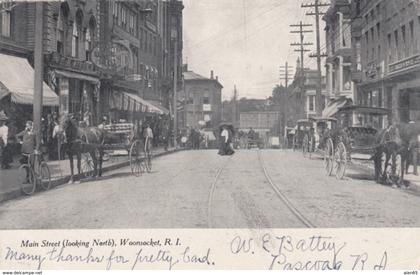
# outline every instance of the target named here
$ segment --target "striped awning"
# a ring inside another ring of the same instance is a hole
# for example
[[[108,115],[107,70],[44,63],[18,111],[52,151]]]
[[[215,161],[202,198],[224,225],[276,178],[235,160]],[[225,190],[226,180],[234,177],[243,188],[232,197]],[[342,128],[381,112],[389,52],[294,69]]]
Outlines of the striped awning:
[[[0,54],[0,62],[3,66],[0,66],[0,99],[8,95],[11,95],[11,100],[16,103],[21,104],[33,105],[34,101],[34,70],[25,58],[13,56],[12,55]],[[43,86],[43,106],[59,106],[59,101],[58,96],[54,93],[48,85],[44,81]]]

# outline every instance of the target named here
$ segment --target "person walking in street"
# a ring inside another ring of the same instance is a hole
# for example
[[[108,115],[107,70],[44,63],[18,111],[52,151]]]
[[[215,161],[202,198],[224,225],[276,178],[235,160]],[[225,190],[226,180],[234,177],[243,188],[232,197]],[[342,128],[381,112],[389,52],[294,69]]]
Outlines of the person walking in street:
[[[413,166],[413,174],[417,176],[418,174],[418,152],[419,144],[418,135],[412,135],[409,141],[408,152],[409,157],[408,158],[406,166],[406,173],[408,173],[408,169],[410,164],[410,159]],[[413,125],[416,123],[413,121],[411,121],[408,123]]]
[[[8,156],[8,149],[7,151],[8,145],[8,136],[9,130],[7,125],[6,124],[9,118],[5,115],[4,111],[1,111],[0,114],[0,153],[1,167],[2,169],[6,169],[10,168],[9,162],[10,156]]]
[[[232,137],[232,133],[228,128],[227,126],[223,126],[222,129],[220,136],[220,147],[219,154],[223,156],[224,155],[232,155],[234,152],[231,146]]]

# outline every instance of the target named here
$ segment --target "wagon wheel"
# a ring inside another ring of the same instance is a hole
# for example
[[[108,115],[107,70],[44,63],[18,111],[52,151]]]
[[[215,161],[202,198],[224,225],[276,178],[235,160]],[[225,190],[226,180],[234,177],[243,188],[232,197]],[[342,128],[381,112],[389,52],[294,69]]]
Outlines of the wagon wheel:
[[[140,176],[143,172],[145,168],[144,165],[144,160],[143,147],[140,141],[139,140],[135,140],[132,144],[130,148],[129,154],[130,166],[132,174],[136,176]]]
[[[337,147],[335,154],[336,174],[336,178],[341,180],[342,179],[344,178],[346,170],[347,160],[347,151],[343,142],[340,142]]]
[[[88,153],[83,153],[81,156],[81,172],[86,178],[90,178],[94,176],[94,162],[90,154]],[[96,151],[98,150],[97,149],[95,149],[95,153],[96,155],[100,153]]]
[[[330,176],[332,175],[334,159],[334,147],[332,139],[328,138],[325,144],[324,157],[324,165],[327,175]]]
[[[309,139],[308,135],[305,135],[302,142],[302,148],[303,156],[306,158],[308,154],[309,148]]]

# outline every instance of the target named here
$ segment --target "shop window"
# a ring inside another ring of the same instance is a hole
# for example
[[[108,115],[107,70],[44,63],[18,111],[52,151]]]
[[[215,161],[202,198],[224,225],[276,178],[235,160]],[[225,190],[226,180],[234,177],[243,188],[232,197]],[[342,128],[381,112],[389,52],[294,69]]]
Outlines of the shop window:
[[[203,104],[210,104],[210,100],[208,96],[204,96],[206,97],[203,97]]]
[[[0,13],[1,19],[1,35],[5,37],[10,37],[11,33],[11,13],[9,10],[3,11],[5,12]]]

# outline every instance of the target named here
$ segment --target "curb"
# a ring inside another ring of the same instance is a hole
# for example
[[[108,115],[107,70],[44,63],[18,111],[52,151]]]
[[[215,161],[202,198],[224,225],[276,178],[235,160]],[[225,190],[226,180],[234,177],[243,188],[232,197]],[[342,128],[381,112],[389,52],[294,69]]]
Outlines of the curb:
[[[2,193],[0,193],[0,203],[14,199],[16,199],[24,196],[19,188],[14,190]],[[129,160],[126,160],[126,161],[114,164],[107,167],[104,167],[102,170],[103,173],[109,172],[115,170],[117,170],[130,165],[130,164]],[[56,187],[67,183],[70,179],[70,175],[57,179],[51,180],[51,188],[50,190]],[[160,157],[181,151],[183,150],[181,149],[173,149],[156,154],[154,157]],[[74,180],[79,181],[86,178],[83,174],[78,174],[74,176]],[[36,193],[41,192],[43,192],[39,190],[36,190]]]

